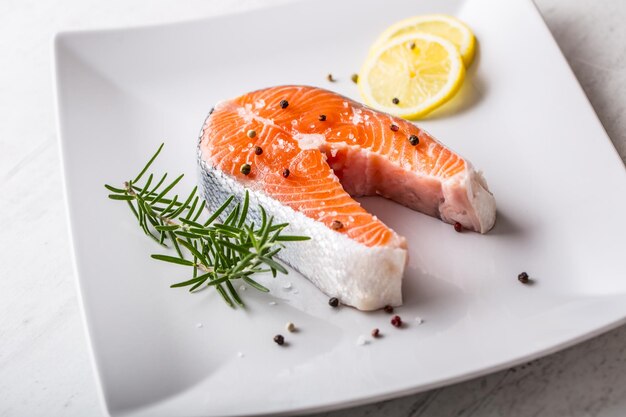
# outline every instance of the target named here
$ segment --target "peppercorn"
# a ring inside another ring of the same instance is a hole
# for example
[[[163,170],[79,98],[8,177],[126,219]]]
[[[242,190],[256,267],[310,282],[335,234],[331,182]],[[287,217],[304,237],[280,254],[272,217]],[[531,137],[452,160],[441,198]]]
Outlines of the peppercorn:
[[[261,155],[263,153],[263,149],[259,146],[255,146],[254,151],[256,155]]]
[[[333,221],[331,224],[331,229],[335,230],[339,230],[343,228],[343,223],[337,220],[333,220]]]
[[[410,135],[409,137],[409,141],[412,146],[415,146],[419,144],[419,137],[416,135]]]
[[[243,175],[249,175],[251,171],[251,165],[247,163],[245,163],[241,165],[240,170]]]
[[[285,178],[289,177],[290,173],[289,169],[284,169],[282,173],[282,176]]]
[[[410,48],[411,50],[415,49],[416,45],[415,42],[413,42],[410,44]]]
[[[401,316],[396,315],[391,319],[391,323],[393,326],[398,328],[402,326],[402,321],[400,317]]]
[[[283,109],[287,108],[289,104],[287,100],[283,99],[284,100],[281,100],[279,104],[282,109]]]
[[[400,129],[399,128],[397,125],[393,124],[391,124],[390,127],[391,130],[395,132],[396,132]]]
[[[380,333],[379,329],[378,328],[374,328],[371,332],[372,337],[376,338],[379,337]]]
[[[325,114],[321,114],[320,116],[319,114],[318,120],[321,121],[326,121],[326,116]]]
[[[455,222],[454,225],[454,230],[457,232],[462,232],[463,228],[462,224],[459,222]]]
[[[333,76],[330,72],[327,76],[328,81],[332,82],[336,81],[333,77]]]
[[[389,314],[393,313],[394,311],[393,307],[389,305],[387,305],[384,307],[384,311]]]
[[[395,97],[392,99],[392,103],[396,105],[398,105],[400,101],[397,97]]]
[[[358,78],[359,80],[358,73],[357,75],[356,73],[351,76],[351,79],[355,84],[358,83]]]
[[[254,130],[248,130],[247,135],[250,138],[254,138],[256,135],[256,131]]]
[[[518,279],[521,283],[526,284],[530,282],[529,275],[525,272],[523,272],[518,275]]]
[[[294,332],[296,329],[296,328],[294,324],[295,323],[289,322],[286,325],[286,330],[290,332]]]
[[[284,337],[281,335],[279,334],[275,336],[274,337],[273,339],[275,343],[282,346],[284,343]]]
[[[331,307],[334,307],[332,308],[338,307],[339,303],[339,302],[338,298],[335,297],[331,297],[328,302]]]

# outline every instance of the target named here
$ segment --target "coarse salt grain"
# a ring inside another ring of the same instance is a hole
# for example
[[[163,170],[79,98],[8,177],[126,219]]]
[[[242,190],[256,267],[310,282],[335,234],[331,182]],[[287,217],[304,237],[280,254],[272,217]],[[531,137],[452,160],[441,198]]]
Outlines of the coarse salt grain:
[[[360,335],[357,339],[356,341],[356,345],[358,346],[362,346],[367,344],[368,342],[365,337],[364,335]]]
[[[203,326],[203,324],[201,323],[197,323],[196,326],[198,328],[202,328]]]
[[[283,285],[283,289],[288,290],[292,288],[292,284],[291,282],[287,282],[287,283]]]
[[[242,291],[246,291],[247,287],[244,285],[242,285],[238,288]]]
[[[237,355],[239,358],[243,358],[245,356],[243,352],[238,352]]]
[[[418,316],[417,318],[416,316],[414,320],[417,325],[418,323],[418,325],[423,323],[423,319],[422,318]]]
[[[270,301],[268,304],[271,306],[275,306],[277,303],[274,301]]]

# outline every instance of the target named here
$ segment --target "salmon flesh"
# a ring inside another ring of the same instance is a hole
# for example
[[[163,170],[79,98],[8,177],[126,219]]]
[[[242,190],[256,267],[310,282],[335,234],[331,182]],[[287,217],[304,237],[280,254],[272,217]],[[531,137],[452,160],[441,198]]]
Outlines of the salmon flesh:
[[[407,258],[406,240],[364,208],[352,197],[380,195],[412,209],[484,234],[495,224],[495,200],[481,174],[466,160],[443,145],[413,123],[373,110],[343,96],[323,89],[306,86],[278,86],[252,92],[217,104],[203,125],[198,150],[202,192],[210,208],[216,208],[231,194],[241,199],[247,188],[251,199],[251,217],[256,223],[261,216],[257,208],[260,204],[280,223],[289,222],[288,233],[311,236],[311,240],[287,246],[278,256],[305,276],[326,294],[361,310],[370,310],[402,304],[401,282]],[[249,164],[249,172],[241,167]]]

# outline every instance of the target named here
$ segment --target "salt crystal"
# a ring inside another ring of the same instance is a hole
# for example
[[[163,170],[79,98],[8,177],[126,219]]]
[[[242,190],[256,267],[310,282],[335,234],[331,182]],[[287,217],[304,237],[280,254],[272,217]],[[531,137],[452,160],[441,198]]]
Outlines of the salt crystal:
[[[296,289],[294,289],[293,292],[293,294],[297,294],[300,292]]]
[[[244,353],[242,352],[238,352],[237,355],[239,358],[243,358],[244,357]]]
[[[365,337],[366,336],[361,335],[357,338],[356,343],[357,346],[362,346],[367,344],[368,342]]]
[[[201,323],[197,323],[196,326],[198,328],[202,328],[203,326],[203,324]]]
[[[242,291],[246,291],[247,287],[244,285],[242,285],[238,288]]]
[[[423,323],[423,319],[422,318],[418,316],[419,317],[415,317],[415,323],[419,325]]]
[[[283,289],[288,290],[292,288],[292,284],[291,282],[287,282],[287,283],[283,285]]]
[[[271,306],[275,306],[277,303],[274,301],[270,301],[268,304]]]

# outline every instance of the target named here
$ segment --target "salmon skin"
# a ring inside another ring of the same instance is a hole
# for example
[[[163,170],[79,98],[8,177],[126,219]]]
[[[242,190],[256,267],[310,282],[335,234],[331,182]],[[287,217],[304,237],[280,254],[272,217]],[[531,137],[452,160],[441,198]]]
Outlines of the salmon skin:
[[[373,310],[389,305],[402,305],[401,285],[407,254],[405,239],[362,208],[353,196],[381,195],[408,207],[451,223],[461,222],[464,228],[484,233],[495,223],[495,201],[483,177],[471,164],[410,122],[371,109],[333,92],[309,86],[278,86],[252,92],[217,104],[205,121],[200,136],[198,151],[201,189],[209,206],[215,208],[232,193],[241,200],[247,188],[250,192],[252,221],[259,222],[260,214],[256,208],[260,204],[280,223],[289,222],[288,233],[311,236],[311,240],[288,246],[280,252],[281,259],[303,274],[325,293],[361,310]]]

